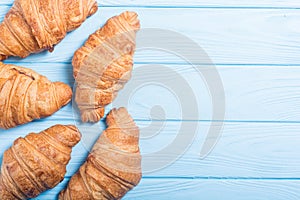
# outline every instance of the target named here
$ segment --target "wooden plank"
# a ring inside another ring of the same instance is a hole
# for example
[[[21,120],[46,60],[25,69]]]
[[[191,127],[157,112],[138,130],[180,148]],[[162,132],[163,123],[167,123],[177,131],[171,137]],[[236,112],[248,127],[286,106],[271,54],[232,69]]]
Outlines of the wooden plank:
[[[167,7],[175,7],[173,6],[180,7],[251,7],[258,8],[262,7],[281,8],[299,8],[299,4],[295,1],[289,0],[266,0],[262,1],[256,0],[250,1],[242,0],[244,1],[232,0],[228,1],[222,0],[196,0],[198,1],[192,0],[185,0],[187,1],[179,0],[172,1],[170,0],[165,1],[159,0],[153,0],[149,1],[143,0],[132,0],[125,3],[119,0],[98,0],[99,6],[116,6],[120,7],[129,6],[154,6],[158,7],[162,6]],[[13,0],[2,0],[0,5],[11,5],[13,2]]]
[[[300,195],[298,189],[300,184],[299,181],[258,181],[236,180],[155,180],[149,180],[142,180],[141,184],[128,194],[124,199],[171,199],[177,199],[177,200],[189,198],[190,199],[228,199],[251,200],[255,199],[258,200],[272,199],[277,200],[284,200],[282,199],[290,200],[299,199]]]
[[[166,121],[162,122],[136,121],[137,125],[140,127],[141,133],[140,146],[143,157],[143,167],[144,177],[149,177],[172,178],[176,177],[187,178],[236,178],[300,178],[300,159],[297,159],[300,151],[299,141],[300,142],[299,134],[300,124],[296,123],[286,123],[282,124],[274,123],[233,123],[225,122],[223,129],[222,134],[212,151],[208,156],[203,159],[200,158],[200,150],[202,149],[204,142],[209,140],[215,142],[218,138],[208,132],[211,122],[186,122]],[[87,154],[94,142],[99,136],[105,127],[103,122],[87,127],[75,122],[81,131],[82,135],[82,140],[77,146],[73,148],[72,158],[67,168],[67,178],[75,173],[81,164],[85,161]],[[62,122],[61,120],[42,120],[13,129],[0,131],[0,152],[4,152],[13,142],[17,137],[25,135],[30,132],[38,132],[48,127],[57,123],[70,124],[74,124],[74,121],[70,120]],[[220,126],[220,124],[215,124],[212,126]]]
[[[113,102],[112,106],[127,106],[135,119],[153,119],[162,120],[166,119],[201,120],[213,120],[213,98],[217,99],[217,104],[222,104],[222,97],[212,97],[206,82],[201,73],[197,72],[192,66],[186,65],[165,65],[161,66],[161,70],[154,70],[156,65],[135,65],[132,79],[120,93],[118,98]],[[300,72],[298,67],[275,67],[231,66],[222,66],[217,68],[223,84],[225,99],[225,120],[260,121],[299,121],[300,115],[299,109],[300,95],[298,88],[300,84]],[[211,68],[200,67],[199,69],[208,72]],[[198,106],[198,119],[193,115]],[[222,94],[222,89],[218,88],[217,93]],[[186,90],[184,88],[185,84],[191,87]],[[213,81],[217,82],[217,77],[212,77]],[[196,104],[189,105],[194,99]],[[171,70],[168,72],[164,71],[165,68]],[[214,118],[218,120],[223,120],[223,118]],[[181,93],[182,89],[185,92]],[[189,103],[186,103],[187,98]],[[178,74],[171,74],[175,72]]]
[[[139,185],[131,191],[123,198],[124,200],[137,199],[141,199],[150,200],[155,199],[166,200],[170,199],[179,200],[188,198],[191,199],[221,199],[258,200],[272,199],[273,200],[295,200],[300,198],[299,188],[300,184],[300,181],[294,180],[282,180],[278,181],[274,180],[202,180],[194,179],[196,180],[174,179],[142,179]],[[37,199],[46,199],[48,200],[55,199],[60,190],[62,190],[69,179],[67,179],[55,188],[40,195]]]
[[[52,54],[46,52],[26,58],[22,61],[29,62],[70,62],[72,58],[74,51],[82,45],[88,36],[96,30],[110,17],[120,13],[126,10],[133,10],[138,13],[143,28],[158,28],[171,30],[186,36],[197,43],[209,56],[214,63],[225,64],[300,64],[299,49],[299,44],[300,36],[298,27],[299,27],[300,10],[262,9],[172,9],[139,8],[135,7],[126,7],[116,8],[106,7],[100,9],[95,15],[90,18],[78,29],[69,34],[61,43],[57,45],[55,50]],[[135,62],[178,62],[182,63],[186,62],[179,57],[166,52],[173,45],[174,51],[184,50],[187,55],[197,57],[199,62],[206,62],[204,56],[199,54],[195,55],[196,49],[187,42],[177,38],[175,42],[170,40],[169,35],[164,36],[159,34],[152,37],[160,37],[160,39],[155,39],[158,43],[169,46],[161,50],[138,50],[135,57]],[[144,47],[146,42],[154,41],[154,38],[146,39],[142,39],[145,34],[139,34],[138,41],[138,47]],[[0,14],[1,20],[10,7],[0,6]],[[10,61],[20,61],[17,59],[10,59]],[[178,17],[178,12],[183,13]]]
[[[112,104],[107,107],[107,112],[113,107],[119,107],[123,106],[127,107],[132,115],[135,119],[150,120],[150,119],[161,120],[169,119],[174,120],[212,120],[212,99],[203,76],[195,70],[192,66],[186,65],[165,65],[161,66],[136,64],[132,78]],[[225,98],[225,109],[226,113],[225,120],[254,121],[299,121],[300,115],[299,109],[300,95],[299,89],[300,81],[300,67],[277,66],[275,71],[273,67],[257,66],[218,66],[217,68],[223,83]],[[63,63],[20,63],[19,65],[31,68],[42,74],[45,74],[51,81],[62,81],[72,86],[74,82],[72,75],[72,68],[71,64]],[[75,112],[70,104],[61,110],[47,119],[74,119],[74,114]],[[187,91],[183,94],[177,90],[187,84],[190,93]],[[195,99],[196,104],[191,106],[186,101],[190,102]],[[198,106],[198,117],[195,117],[195,110]],[[211,70],[201,67],[200,69],[207,71]],[[158,67],[165,70],[153,70]],[[76,114],[75,119],[80,119]]]
[[[228,178],[232,177],[243,178],[251,177],[262,178],[281,178],[300,177],[300,168],[299,170],[300,159],[297,159],[300,151],[299,124],[255,123],[225,123],[221,136],[210,154],[202,160],[199,156],[205,141],[210,140],[214,143],[218,138],[207,134],[211,123],[191,122],[146,122],[136,121],[141,130],[141,138],[140,142],[143,159],[143,168],[145,176],[166,177],[219,177]],[[76,171],[78,166],[84,161],[88,150],[91,145],[91,141],[95,141],[99,134],[93,129],[84,129],[79,125],[83,134],[83,138],[82,143],[78,145],[74,151],[73,158],[68,168],[68,176]],[[197,128],[197,132],[193,130]]]

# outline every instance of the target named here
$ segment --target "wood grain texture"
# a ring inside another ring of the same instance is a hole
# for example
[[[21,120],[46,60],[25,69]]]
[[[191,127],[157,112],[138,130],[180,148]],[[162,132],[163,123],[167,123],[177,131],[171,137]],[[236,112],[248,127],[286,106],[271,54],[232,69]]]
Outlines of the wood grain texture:
[[[297,1],[287,0],[256,0],[250,1],[226,0],[177,0],[173,1],[151,0],[133,0],[125,2],[117,0],[100,0],[98,13],[90,18],[78,29],[72,32],[56,47],[53,53],[46,52],[23,59],[13,58],[5,61],[33,69],[54,81],[62,81],[73,86],[71,59],[75,50],[83,44],[87,37],[105,23],[108,18],[127,10],[137,11],[143,28],[161,28],[171,30],[189,37],[205,50],[217,67],[224,86],[226,98],[226,116],[222,136],[209,156],[204,159],[199,159],[200,150],[205,140],[213,140],[217,138],[207,136],[208,130],[212,122],[211,99],[203,78],[182,59],[163,50],[138,50],[135,56],[134,74],[132,80],[119,95],[124,97],[131,93],[130,100],[121,101],[108,106],[107,111],[114,106],[126,106],[141,128],[141,153],[148,156],[143,161],[144,170],[152,167],[175,154],[173,153],[163,153],[158,157],[153,153],[173,143],[182,126],[186,126],[183,139],[189,140],[191,135],[196,134],[190,146],[176,162],[153,172],[145,172],[140,184],[123,199],[186,199],[263,200],[267,199],[282,200],[300,200],[299,188],[300,184],[299,134],[300,122],[299,102],[300,70],[299,42],[300,38],[300,5]],[[66,124],[76,124],[83,132],[83,140],[73,149],[72,157],[65,180],[55,188],[41,195],[38,199],[56,199],[56,196],[84,161],[90,147],[105,127],[103,121],[92,126],[79,123],[79,117],[70,104],[50,117],[6,131],[0,129],[0,152],[4,152],[18,136],[24,136],[30,132],[38,132],[57,123]],[[157,63],[170,69],[184,79],[194,92],[198,105],[199,117],[183,116],[178,99],[166,86],[151,84],[153,76],[165,83],[172,83],[177,77],[155,72],[151,70]],[[2,20],[14,0],[1,0],[0,5],[0,20]],[[186,48],[189,55],[193,55],[195,50],[179,40],[173,45]],[[139,40],[138,46],[142,46],[143,41]],[[205,59],[199,56],[200,63]],[[150,84],[138,87],[142,83]],[[166,37],[161,41],[168,41]],[[192,130],[196,127],[197,131]]]
[[[99,6],[116,6],[120,7],[131,6],[158,6],[175,7],[173,6],[180,7],[251,7],[258,8],[262,7],[283,8],[299,8],[299,4],[295,1],[289,0],[267,0],[261,1],[257,0],[249,1],[244,0],[240,1],[236,0],[232,0],[228,1],[224,0],[185,0],[187,1],[181,0],[177,0],[173,1],[169,0],[165,1],[159,0],[153,0],[149,1],[145,0],[131,0],[126,2],[118,0],[98,0]],[[11,5],[13,2],[13,0],[2,0],[0,4],[5,5]]]
[[[143,180],[140,186],[135,189],[123,199],[170,199],[170,197],[177,200],[189,198],[194,200],[199,199],[220,199],[257,200],[273,199],[276,200],[294,200],[299,199],[300,195],[298,191],[299,185],[299,181],[256,181],[234,180],[224,180],[220,181],[212,180],[152,180]]]
[[[206,52],[214,63],[223,64],[282,64],[287,65],[300,64],[299,49],[300,32],[298,28],[300,24],[299,18],[300,14],[299,10],[261,9],[169,9],[142,8],[130,7],[113,8],[107,7],[105,8],[100,8],[98,12],[87,20],[81,27],[69,34],[61,43],[57,45],[53,53],[49,53],[45,52],[37,55],[33,55],[23,60],[25,62],[70,62],[72,58],[74,51],[82,45],[89,35],[99,28],[109,17],[119,14],[123,11],[128,10],[132,10],[137,12],[142,23],[142,28],[161,28],[171,30],[180,33],[194,41]],[[139,49],[135,56],[135,62],[159,62],[184,63],[184,60],[163,50],[143,50]],[[188,55],[195,55],[195,49],[188,46],[179,39],[176,43],[177,49],[185,48]],[[1,6],[0,11],[1,20],[9,8],[9,7]],[[142,47],[145,41],[141,41],[141,35],[138,33],[138,47]],[[166,42],[166,45],[170,45],[167,38],[162,38],[160,42]],[[199,62],[204,62],[200,55]],[[10,59],[9,61],[18,61],[18,59]],[[182,13],[178,18],[178,12]]]
[[[123,200],[140,199],[151,200],[155,199],[164,200],[172,199],[176,200],[180,200],[188,198],[194,200],[203,199],[207,200],[214,199],[218,199],[259,200],[264,200],[268,199],[277,200],[298,200],[300,197],[299,191],[300,182],[296,180],[289,181],[285,180],[276,181],[274,180],[220,180],[202,180],[166,179],[142,179],[141,183],[124,197]],[[64,186],[68,182],[68,178],[54,189],[46,192],[36,199],[43,199],[52,200]]]
[[[152,70],[157,65],[153,64],[147,65],[135,64],[132,78],[121,92],[115,101],[107,107],[106,113],[113,107],[117,107],[126,106],[134,119],[148,120],[152,119],[159,120],[171,119],[172,120],[212,120],[212,100],[208,89],[206,83],[201,74],[190,65],[162,65],[162,67],[167,69],[175,74],[158,73]],[[299,121],[300,115],[299,109],[300,95],[299,89],[300,83],[300,67],[292,66],[278,66],[274,67],[256,66],[226,66],[217,66],[218,71],[222,80],[225,92],[226,112],[225,120],[244,121],[280,121],[285,122],[292,121],[296,122]],[[46,75],[52,81],[61,81],[73,86],[74,82],[72,75],[72,68],[71,64],[65,63],[20,63],[19,65],[30,68],[42,74]],[[47,119],[54,120],[73,119],[76,112],[72,110],[71,103]],[[180,93],[176,94],[177,87],[181,87],[184,84],[189,85],[192,95],[187,96]],[[194,98],[198,105],[185,105],[180,99],[185,99]],[[199,118],[195,118],[192,114],[193,109],[198,107]],[[183,109],[189,109],[189,111],[183,116]],[[211,70],[202,66],[200,69]],[[74,119],[80,119],[76,115]]]
[[[140,127],[141,133],[140,147],[143,158],[142,162],[144,177],[177,178],[175,177],[188,178],[212,178],[217,177],[221,179],[233,178],[237,179],[254,178],[300,178],[300,159],[297,158],[300,151],[299,141],[300,142],[299,134],[300,124],[290,123],[291,124],[263,123],[232,123],[226,122],[224,125],[222,135],[212,152],[204,159],[200,159],[199,154],[205,140],[216,140],[211,136],[207,137],[210,122],[173,122],[169,121],[159,122],[137,121],[137,125]],[[82,131],[82,140],[78,145],[73,148],[72,158],[67,168],[67,178],[73,175],[84,161],[93,144],[105,128],[104,122],[91,126],[82,124],[69,120],[62,124],[75,124]],[[41,120],[13,129],[0,132],[0,152],[4,152],[13,142],[17,137],[26,135],[30,132],[37,132],[57,123],[62,123],[58,120],[54,121],[45,120]],[[181,143],[188,144],[180,149],[176,148],[178,144],[175,139],[181,136]],[[164,161],[170,157],[179,158],[173,163],[164,163]],[[175,144],[171,151],[167,151],[165,148]],[[159,156],[154,152],[160,152]],[[198,130],[193,132],[194,127]],[[185,127],[183,130],[179,128]]]

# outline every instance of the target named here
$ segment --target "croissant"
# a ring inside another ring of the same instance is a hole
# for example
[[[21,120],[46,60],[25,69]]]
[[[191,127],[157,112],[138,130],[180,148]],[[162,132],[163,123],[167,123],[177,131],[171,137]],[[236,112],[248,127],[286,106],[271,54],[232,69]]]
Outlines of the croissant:
[[[45,77],[36,73],[32,70],[19,67],[14,65],[4,64],[0,62],[0,128],[8,129],[19,125],[27,123],[35,119],[43,118],[51,115],[65,105],[71,100],[72,92],[71,88],[67,85],[61,82],[52,83]]]
[[[30,133],[25,138],[19,137],[10,148],[4,152],[1,169],[0,182],[0,199],[6,200],[23,199],[34,198],[44,191],[54,187],[63,180],[66,170],[66,166],[69,162],[72,149],[80,140],[81,136],[77,128],[71,125],[55,125],[39,133]]]
[[[3,22],[0,25],[0,60],[4,60],[9,56],[18,56],[22,58],[26,57],[30,54],[39,52],[45,50],[53,51],[55,45],[59,43],[65,36],[67,32],[74,30],[82,24],[88,16],[90,16],[96,12],[98,8],[95,0],[15,0],[15,1],[12,7],[6,15]]]
[[[130,78],[133,65],[133,56],[135,49],[135,44],[136,32],[140,29],[140,24],[136,13],[127,11],[118,16],[110,18],[104,26],[91,35],[83,46],[75,52],[72,63],[73,65],[74,77],[77,82],[75,99],[81,114],[81,118],[83,122],[97,122],[104,116],[104,107],[113,101],[119,90],[121,90],[125,84]]]
[[[94,146],[85,163],[81,166],[79,170],[71,179],[66,189],[62,191],[59,196],[59,200],[76,200],[80,199],[89,200],[120,199],[130,190],[138,184],[141,178],[141,158],[139,148],[139,130],[125,108],[121,108],[117,110],[113,109],[108,115],[106,121],[108,127],[102,134]]]

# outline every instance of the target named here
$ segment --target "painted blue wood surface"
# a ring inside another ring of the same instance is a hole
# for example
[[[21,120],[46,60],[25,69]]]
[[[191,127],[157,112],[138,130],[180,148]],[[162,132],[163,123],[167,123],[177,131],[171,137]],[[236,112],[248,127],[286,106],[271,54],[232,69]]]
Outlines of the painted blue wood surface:
[[[181,116],[180,105],[165,89],[153,85],[137,90],[125,104],[141,129],[141,150],[143,154],[149,154],[163,148],[172,142],[178,133],[180,127],[184,124],[190,127],[198,126],[195,138],[188,150],[174,163],[154,172],[144,174],[141,183],[123,199],[220,199],[249,200],[255,199],[296,200],[300,199],[300,132],[300,89],[300,45],[300,2],[290,0],[256,0],[252,1],[222,0],[179,0],[173,1],[169,0],[135,1],[104,0],[99,2],[99,11],[85,22],[80,28],[69,34],[55,49],[53,53],[46,52],[23,59],[11,58],[4,62],[12,63],[31,68],[44,75],[53,81],[62,81],[73,86],[71,59],[75,50],[82,45],[88,36],[105,23],[108,18],[125,10],[132,10],[138,12],[143,28],[166,28],[184,34],[196,42],[205,50],[216,65],[224,85],[226,101],[226,114],[222,136],[211,154],[204,159],[199,159],[199,151],[205,140],[212,118],[212,105],[209,92],[202,78],[183,60],[173,55],[159,51],[145,51],[139,50],[135,56],[135,70],[149,65],[162,64],[176,72],[189,81],[198,103],[199,117]],[[6,131],[0,129],[0,152],[4,152],[17,137],[24,136],[30,132],[37,132],[57,123],[81,125],[70,104],[48,118]],[[95,125],[94,132],[83,135],[83,141],[74,148],[65,180],[55,188],[41,195],[36,199],[55,199],[57,195],[84,160],[93,139],[97,137],[105,127],[103,121]],[[152,70],[147,73],[133,77],[131,81],[140,80],[148,81],[149,77],[158,76],[161,80],[173,78]],[[0,5],[0,18],[2,19],[14,0],[1,0]],[[158,104],[165,110],[165,115],[151,116],[151,109]],[[156,159],[153,164],[173,155],[169,153]],[[119,95],[130,92],[131,88],[128,84]],[[158,133],[150,138],[145,137],[152,132]],[[107,107],[107,113],[112,106],[123,106],[114,104]],[[151,164],[143,159],[143,165]],[[192,47],[188,52],[193,53]]]

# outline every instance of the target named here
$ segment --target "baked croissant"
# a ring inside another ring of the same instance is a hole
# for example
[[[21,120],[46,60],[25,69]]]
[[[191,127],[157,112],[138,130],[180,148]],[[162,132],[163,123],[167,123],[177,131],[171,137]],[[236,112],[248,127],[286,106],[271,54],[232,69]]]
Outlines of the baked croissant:
[[[140,24],[136,13],[127,11],[118,16],[110,18],[104,26],[91,35],[83,46],[75,52],[72,63],[74,72],[74,77],[77,83],[75,100],[81,113],[81,118],[83,122],[97,122],[104,116],[104,107],[112,102],[116,96],[119,90],[121,90],[125,84],[130,78],[133,65],[133,56],[135,49],[135,44],[136,32],[140,29]]]
[[[125,108],[121,108],[117,110],[113,109],[108,115],[106,121],[108,127],[102,134],[94,146],[85,163],[81,166],[79,170],[71,179],[66,189],[62,191],[59,196],[59,200],[77,200],[81,199],[88,200],[121,199],[126,193],[138,184],[141,178],[141,158],[139,148],[139,130]]]
[[[94,14],[97,10],[97,4],[95,0],[15,0],[15,1],[12,7],[6,15],[3,22],[0,25],[0,60],[4,60],[9,56],[18,56],[22,58],[26,57],[30,54],[39,52],[45,50],[53,51],[54,45],[58,44],[65,36],[67,32],[74,30],[82,24],[88,16]]]
[[[26,199],[35,197],[46,190],[54,187],[63,180],[66,170],[66,166],[69,162],[72,149],[80,140],[81,136],[77,128],[71,125],[56,125],[37,134],[33,133],[28,134],[25,138],[18,138],[10,148],[4,152],[1,169],[0,182],[0,199],[5,200]]]
[[[51,82],[45,77],[36,73],[32,70],[20,67],[14,65],[4,64],[0,62],[0,128],[8,129],[19,125],[27,123],[35,119],[43,118],[51,115],[69,102],[70,102],[72,95],[72,91],[69,86],[61,82]]]

